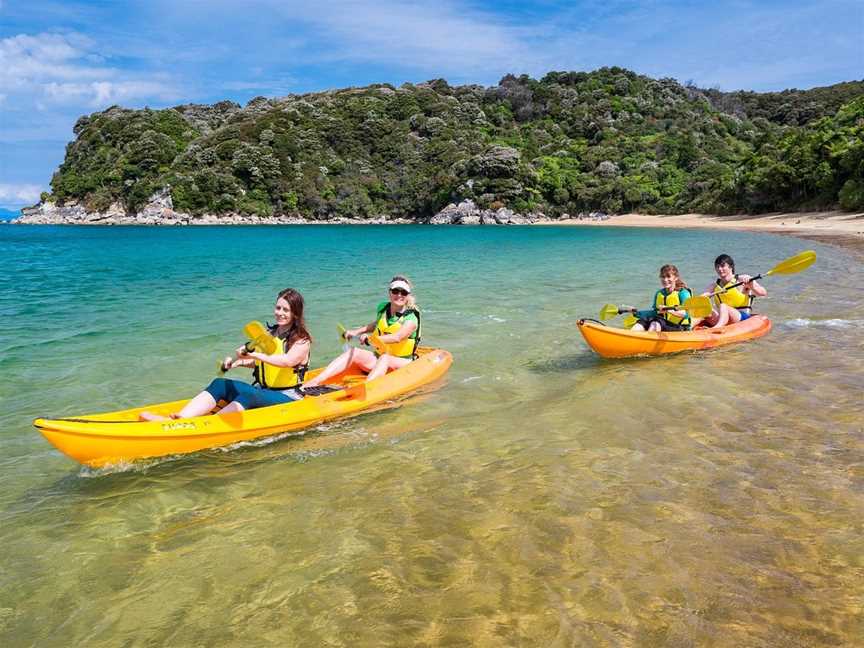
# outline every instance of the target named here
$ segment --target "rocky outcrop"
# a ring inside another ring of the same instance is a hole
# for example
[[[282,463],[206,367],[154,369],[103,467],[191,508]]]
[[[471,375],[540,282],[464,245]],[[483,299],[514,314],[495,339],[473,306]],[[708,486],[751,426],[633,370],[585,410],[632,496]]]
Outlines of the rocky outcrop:
[[[190,215],[174,211],[170,188],[166,187],[152,195],[149,201],[139,212],[130,213],[118,202],[113,203],[106,211],[89,211],[82,205],[74,201],[61,205],[47,201],[33,207],[22,209],[22,216],[13,221],[18,224],[63,224],[86,225],[168,225],[189,224],[189,220],[195,220]]]
[[[239,213],[192,215],[174,210],[170,190],[166,187],[152,195],[147,204],[139,212],[128,212],[117,202],[104,211],[88,211],[82,204],[71,202],[61,205],[47,201],[32,207],[22,209],[22,216],[14,220],[13,224],[42,225],[145,225],[151,226],[174,225],[285,225],[312,224],[409,224],[415,221],[401,218],[390,218],[385,215],[367,219],[335,217],[324,220],[313,220],[294,215],[282,215],[262,216]]]
[[[382,215],[371,218],[359,218],[333,217],[318,219],[309,219],[296,215],[285,214],[265,216],[238,213],[193,215],[174,210],[169,188],[165,188],[153,194],[147,204],[138,212],[128,212],[117,202],[104,211],[88,211],[83,205],[73,202],[62,205],[47,201],[35,206],[22,209],[22,216],[12,221],[13,224],[40,225],[135,225],[142,226],[199,225],[270,225],[332,224],[373,225],[398,224],[416,224],[421,221]],[[572,217],[566,213],[556,218],[550,218],[540,211],[521,215],[505,207],[494,209],[481,209],[469,198],[457,204],[450,204],[424,222],[433,225],[523,225],[539,223],[553,224],[572,219],[585,220],[605,220],[610,217],[601,212],[580,213]]]
[[[472,157],[468,162],[468,170],[474,176],[479,176],[489,178],[508,178],[516,176],[519,169],[520,155],[519,151],[514,148],[496,145],[491,147],[483,153]]]
[[[504,206],[496,210],[488,209],[481,209],[471,200],[465,200],[457,204],[450,204],[429,219],[428,223],[434,225],[520,225],[536,223],[549,223],[564,220],[570,217],[566,215],[560,219],[551,219],[541,212],[531,213],[525,215],[516,213]]]

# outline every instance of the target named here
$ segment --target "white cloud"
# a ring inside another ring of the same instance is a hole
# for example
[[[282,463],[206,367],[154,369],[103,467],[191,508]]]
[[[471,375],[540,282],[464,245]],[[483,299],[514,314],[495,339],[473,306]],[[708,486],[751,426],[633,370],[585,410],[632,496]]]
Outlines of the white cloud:
[[[29,184],[6,184],[0,183],[0,204],[11,205],[19,205],[32,204],[38,201],[43,188],[37,185]]]
[[[46,102],[101,107],[120,101],[135,99],[173,99],[180,95],[172,85],[159,78],[136,79],[124,71],[103,64],[105,59],[96,50],[96,44],[85,36],[75,33],[43,33],[35,35],[21,34],[0,40],[0,86],[8,93],[15,93],[44,108]]]
[[[72,103],[85,102],[94,107],[123,102],[132,99],[145,98],[168,99],[173,98],[176,94],[172,88],[161,83],[145,81],[95,81],[87,83],[63,83],[53,82],[43,85],[44,98],[63,103],[72,102]]]
[[[92,45],[88,38],[74,34],[40,34],[35,36],[21,34],[0,40],[0,83],[6,88],[18,88],[51,80],[79,80],[85,78],[97,78],[115,74],[113,70],[92,67],[76,62],[85,56],[88,48]]]

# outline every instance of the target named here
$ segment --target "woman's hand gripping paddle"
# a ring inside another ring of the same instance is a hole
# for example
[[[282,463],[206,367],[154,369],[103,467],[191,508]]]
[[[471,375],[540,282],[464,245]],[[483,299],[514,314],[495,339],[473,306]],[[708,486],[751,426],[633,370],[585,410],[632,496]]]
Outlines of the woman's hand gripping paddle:
[[[385,353],[386,351],[385,345],[381,342],[376,332],[374,332],[370,335],[367,335],[367,340],[366,344],[375,348],[379,355]],[[341,324],[337,322],[337,330],[340,336],[346,342],[343,346],[343,351],[347,351],[350,345],[348,342],[347,333],[347,329]]]
[[[278,344],[276,340],[260,322],[253,321],[246,324],[244,328],[244,332],[249,340],[245,343],[246,351],[258,351],[270,355],[275,354],[278,348]]]
[[[244,346],[248,352],[257,351],[270,355],[276,352],[278,345],[275,339],[260,322],[254,321],[247,323],[244,327],[244,333],[248,339]],[[224,359],[217,361],[217,371],[220,376],[224,375],[230,367],[226,367]]]
[[[346,399],[362,400],[366,398],[366,391],[365,382],[360,382],[360,383],[344,387],[343,391]],[[347,352],[351,347],[347,334],[347,330],[345,326],[340,323],[337,323],[337,331],[341,339],[344,341],[343,346],[343,352]]]
[[[342,348],[343,352],[347,352],[351,346],[348,340],[347,335],[347,330],[345,326],[340,323],[337,323],[337,331],[340,337],[343,341]]]

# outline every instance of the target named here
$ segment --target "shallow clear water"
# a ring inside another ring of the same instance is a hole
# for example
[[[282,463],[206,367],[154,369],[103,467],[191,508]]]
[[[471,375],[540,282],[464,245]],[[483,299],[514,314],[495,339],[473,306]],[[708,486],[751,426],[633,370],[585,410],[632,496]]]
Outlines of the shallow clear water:
[[[864,409],[862,264],[844,250],[784,237],[754,233],[550,227],[514,228],[332,227],[148,229],[0,227],[4,280],[0,290],[0,645],[307,645],[792,646],[853,645],[864,633]],[[37,414],[80,414],[191,395],[211,379],[215,359],[238,343],[244,322],[268,317],[276,291],[290,285],[305,293],[317,365],[340,351],[334,325],[365,323],[394,271],[415,279],[427,343],[451,350],[456,361],[441,388],[409,398],[398,407],[314,428],[304,435],[103,471],[84,470],[58,453],[29,424]],[[675,262],[693,288],[707,285],[716,253],[733,252],[740,271],[756,273],[807,247],[819,252],[817,264],[800,275],[769,277],[770,298],[757,303],[776,325],[770,336],[749,344],[669,358],[603,361],[587,350],[573,323],[609,302],[648,305],[661,263]]]

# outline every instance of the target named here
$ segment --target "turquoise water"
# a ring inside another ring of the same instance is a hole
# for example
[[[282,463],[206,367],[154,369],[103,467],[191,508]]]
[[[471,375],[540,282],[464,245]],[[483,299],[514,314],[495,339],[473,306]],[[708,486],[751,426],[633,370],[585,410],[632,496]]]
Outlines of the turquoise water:
[[[80,645],[561,645],[851,645],[863,635],[864,408],[862,270],[861,260],[838,248],[768,234],[571,227],[491,228],[370,227],[192,228],[68,228],[3,226],[0,231],[4,281],[0,289],[0,544],[0,645]],[[84,470],[57,452],[29,424],[36,415],[77,415],[193,394],[213,377],[214,360],[239,343],[244,322],[269,317],[275,292],[290,285],[304,292],[316,365],[340,351],[334,325],[366,323],[396,271],[415,280],[427,343],[451,350],[455,361],[445,383],[394,408],[312,429],[304,435],[104,471]],[[758,302],[776,328],[761,341],[702,354],[613,362],[599,360],[583,343],[573,323],[609,302],[646,305],[657,286],[658,266],[672,261],[698,290],[711,280],[711,262],[718,252],[732,251],[740,271],[756,273],[808,247],[818,251],[818,263],[800,275],[768,278],[769,298]]]

